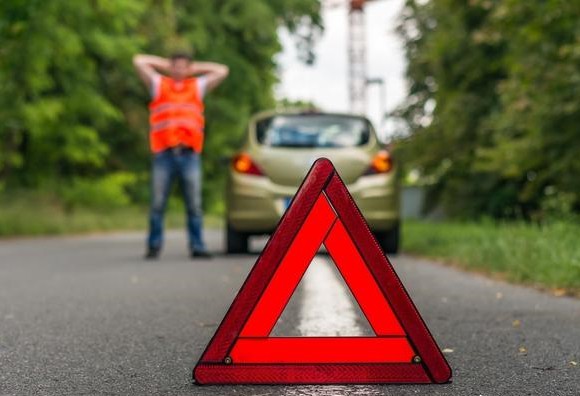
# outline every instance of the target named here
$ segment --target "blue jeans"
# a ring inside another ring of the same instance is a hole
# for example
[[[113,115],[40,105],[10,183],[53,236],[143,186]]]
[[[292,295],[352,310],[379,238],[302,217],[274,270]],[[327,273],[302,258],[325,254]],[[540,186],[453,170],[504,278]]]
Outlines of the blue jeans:
[[[154,249],[161,249],[163,242],[163,222],[165,209],[173,181],[176,177],[180,185],[186,207],[189,244],[190,250],[205,251],[205,245],[203,241],[202,230],[203,223],[202,218],[201,185],[201,159],[199,154],[192,151],[183,151],[177,154],[171,150],[167,150],[154,155],[152,169],[152,197],[149,224],[150,228],[148,240],[148,247]]]

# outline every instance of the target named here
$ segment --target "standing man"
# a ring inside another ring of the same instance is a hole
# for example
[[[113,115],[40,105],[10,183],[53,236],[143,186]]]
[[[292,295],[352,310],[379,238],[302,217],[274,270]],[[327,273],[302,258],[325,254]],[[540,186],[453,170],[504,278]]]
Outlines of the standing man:
[[[150,147],[153,153],[152,180],[152,200],[150,214],[146,258],[153,259],[158,258],[163,242],[163,221],[165,208],[173,179],[177,178],[181,188],[187,212],[187,227],[191,257],[210,257],[203,240],[202,228],[201,177],[201,155],[204,139],[204,95],[216,87],[227,77],[229,70],[227,66],[215,63],[192,61],[191,57],[184,53],[176,53],[168,59],[150,55],[136,55],[132,61],[140,77],[149,89],[152,99],[149,105],[150,115]]]

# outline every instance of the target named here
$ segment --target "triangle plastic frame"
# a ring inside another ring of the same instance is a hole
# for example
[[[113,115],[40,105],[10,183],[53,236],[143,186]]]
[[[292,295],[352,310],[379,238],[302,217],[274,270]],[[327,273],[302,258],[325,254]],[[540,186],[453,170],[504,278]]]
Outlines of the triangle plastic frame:
[[[321,158],[315,162],[231,305],[213,337],[193,370],[194,381],[198,384],[276,384],[447,383],[451,377],[451,369],[386,256],[380,248],[343,182],[329,159]],[[374,331],[377,337],[268,337],[271,331],[315,254],[323,242]]]

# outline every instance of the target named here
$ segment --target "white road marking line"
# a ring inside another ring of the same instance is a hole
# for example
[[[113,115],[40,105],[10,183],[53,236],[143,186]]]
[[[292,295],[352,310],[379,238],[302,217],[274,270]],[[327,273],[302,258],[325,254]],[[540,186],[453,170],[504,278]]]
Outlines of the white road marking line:
[[[347,286],[338,279],[333,270],[334,264],[329,257],[316,256],[310,265],[303,279],[303,299],[300,306],[298,330],[302,336],[363,336],[364,331],[357,322],[357,314],[348,293]]]
[[[362,336],[366,333],[357,320],[357,313],[344,280],[338,278],[333,268],[335,265],[329,257],[319,255],[314,258],[302,280],[303,291],[299,311],[299,323],[297,328],[302,336]],[[339,395],[366,396],[377,396],[383,394],[378,387],[363,385],[308,385],[296,387],[284,387],[282,394],[286,396],[335,396]]]

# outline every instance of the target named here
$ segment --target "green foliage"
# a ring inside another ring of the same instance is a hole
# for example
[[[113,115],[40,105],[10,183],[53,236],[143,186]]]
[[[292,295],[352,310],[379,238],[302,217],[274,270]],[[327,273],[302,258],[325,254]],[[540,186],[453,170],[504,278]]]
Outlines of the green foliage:
[[[62,189],[61,195],[62,201],[66,208],[70,210],[80,207],[101,209],[126,207],[131,203],[127,193],[127,189],[134,184],[137,178],[134,174],[123,172],[116,172],[95,180],[87,179],[76,179]]]
[[[64,198],[70,206],[78,200],[91,205],[99,200],[98,206],[107,202],[125,203],[120,185],[106,174],[139,174],[138,183],[146,183],[146,178],[140,176],[149,170],[147,110],[148,94],[133,69],[131,57],[139,52],[167,55],[176,49],[194,48],[197,59],[221,62],[230,66],[231,75],[220,88],[207,99],[207,141],[204,160],[205,182],[204,195],[210,203],[220,197],[224,171],[219,162],[220,157],[233,151],[252,112],[274,106],[272,87],[276,81],[274,56],[280,49],[276,29],[282,24],[308,38],[320,25],[318,0],[219,0],[104,0],[82,1],[58,0],[9,0],[0,2],[0,174],[0,182],[8,191],[23,186],[33,189],[73,183]],[[131,186],[128,197],[143,188]],[[92,193],[101,194],[102,198],[91,198]]]
[[[97,208],[93,207],[89,208],[76,205],[72,211],[61,203],[62,199],[59,194],[44,191],[14,190],[7,194],[0,194],[0,204],[2,208],[0,212],[0,236],[15,236],[46,235],[93,232],[115,230],[134,230],[143,229],[147,222],[147,207],[133,206]],[[172,210],[167,215],[166,224],[170,227],[183,227],[184,221],[183,211]]]
[[[278,100],[276,104],[276,108],[279,109],[316,109],[319,107],[316,104],[309,100],[294,100],[286,98],[281,98],[283,99]]]
[[[0,121],[1,151],[8,154],[0,162],[0,175],[17,184],[37,185],[43,178],[79,174],[104,169],[112,148],[104,138],[103,132],[122,119],[122,113],[111,100],[103,75],[103,64],[128,62],[129,52],[138,50],[135,40],[128,38],[135,27],[143,7],[136,2],[124,1],[115,2],[97,1],[89,3],[55,0],[51,1],[7,1],[0,5],[1,24],[0,39],[3,44],[0,53]]]
[[[572,211],[580,211],[580,184],[576,181],[580,166],[577,154],[580,150],[580,105],[577,95],[580,90],[580,33],[577,22],[580,17],[580,3],[557,0],[538,2],[519,0],[496,1],[484,0],[461,1],[457,0],[423,1],[407,0],[400,31],[407,45],[408,68],[407,74],[411,84],[410,96],[399,112],[407,121],[413,134],[400,144],[402,156],[430,182],[432,202],[441,201],[451,214],[462,216],[488,216],[514,218],[544,218],[547,214],[543,200],[553,200],[553,193],[565,195]]]
[[[577,247],[577,236],[580,232],[580,227],[577,223],[567,222],[558,222],[542,226],[519,223],[470,222],[466,223],[452,222],[436,223],[409,221],[403,224],[403,247],[405,251],[445,260],[465,268],[503,276],[511,281],[551,288],[564,288],[576,293],[580,293],[580,251]]]

